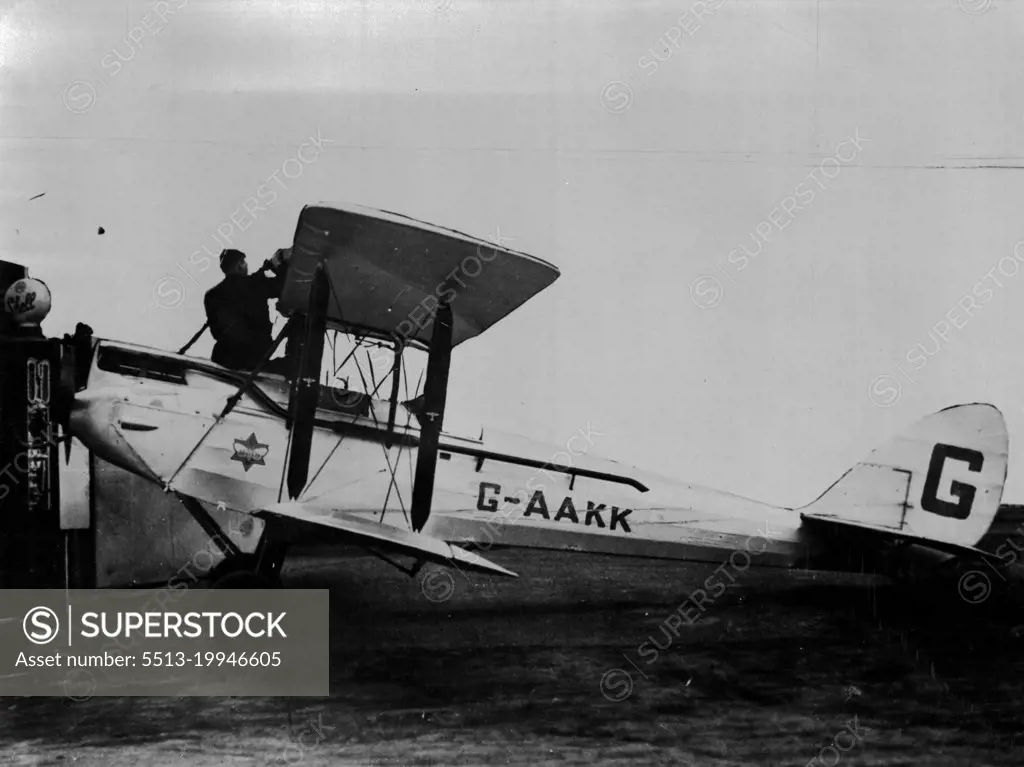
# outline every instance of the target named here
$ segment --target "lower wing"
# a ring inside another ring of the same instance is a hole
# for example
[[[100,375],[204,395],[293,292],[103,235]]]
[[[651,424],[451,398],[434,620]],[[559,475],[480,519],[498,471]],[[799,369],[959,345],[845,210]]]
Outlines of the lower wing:
[[[340,511],[328,514],[308,508],[296,502],[278,504],[253,512],[254,516],[265,518],[276,516],[326,527],[344,532],[363,544],[411,556],[437,564],[512,577],[517,577],[515,573],[475,554],[431,536],[356,517]]]

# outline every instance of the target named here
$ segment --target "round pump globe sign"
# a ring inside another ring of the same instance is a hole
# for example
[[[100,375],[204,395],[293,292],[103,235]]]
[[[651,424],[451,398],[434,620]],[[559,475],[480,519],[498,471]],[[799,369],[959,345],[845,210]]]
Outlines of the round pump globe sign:
[[[4,308],[10,313],[17,324],[24,326],[38,326],[51,310],[51,294],[45,283],[35,278],[24,278],[16,281],[7,290],[4,297]]]

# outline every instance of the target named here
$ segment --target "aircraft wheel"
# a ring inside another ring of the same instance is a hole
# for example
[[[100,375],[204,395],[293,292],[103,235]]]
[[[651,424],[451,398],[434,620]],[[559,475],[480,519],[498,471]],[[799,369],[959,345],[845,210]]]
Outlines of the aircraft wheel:
[[[225,560],[210,573],[209,580],[213,589],[257,589],[276,588],[280,586],[280,578],[275,574],[268,574],[260,571],[257,567],[257,558],[252,555],[243,555],[238,557]]]
[[[216,580],[213,584],[213,589],[264,589],[277,588],[280,584],[275,579],[269,578],[255,571],[247,570],[237,570],[228,573]]]

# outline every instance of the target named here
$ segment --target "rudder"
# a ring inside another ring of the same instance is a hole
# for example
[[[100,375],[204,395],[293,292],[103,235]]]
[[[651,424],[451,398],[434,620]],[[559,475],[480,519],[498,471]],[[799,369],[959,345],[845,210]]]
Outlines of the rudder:
[[[893,531],[902,531],[936,541],[974,547],[989,529],[1000,505],[1008,465],[1008,434],[1002,413],[993,405],[976,403],[950,407],[921,419],[909,429],[876,449],[864,460],[851,469],[821,496],[801,511]]]

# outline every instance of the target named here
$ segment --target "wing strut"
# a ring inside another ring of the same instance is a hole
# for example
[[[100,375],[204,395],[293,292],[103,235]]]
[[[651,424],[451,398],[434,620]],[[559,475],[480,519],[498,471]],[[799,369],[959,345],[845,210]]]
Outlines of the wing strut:
[[[445,301],[438,309],[434,319],[424,389],[423,414],[414,485],[411,503],[411,517],[413,530],[419,532],[427,522],[430,513],[435,477],[439,439],[443,424],[452,345],[453,317],[450,305]]]
[[[316,411],[319,401],[319,380],[322,362],[328,300],[330,293],[327,274],[324,264],[320,261],[314,273],[310,290],[309,313],[304,319],[304,339],[300,356],[298,373],[293,381],[290,400],[291,437],[287,459],[287,482],[289,498],[295,500],[301,493],[307,482]]]
[[[391,395],[389,401],[389,408],[387,428],[386,447],[390,448],[392,443],[397,410],[404,344],[400,341],[396,341],[394,352],[394,359]]]

